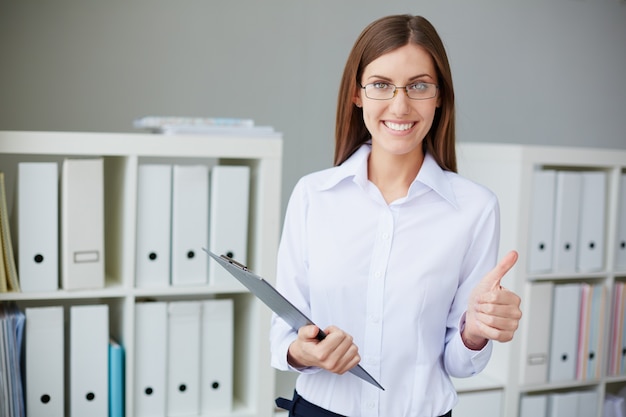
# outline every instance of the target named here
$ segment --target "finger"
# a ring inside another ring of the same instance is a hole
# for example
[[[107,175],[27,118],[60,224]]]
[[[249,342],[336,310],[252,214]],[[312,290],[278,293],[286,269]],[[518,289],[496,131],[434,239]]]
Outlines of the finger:
[[[315,339],[318,334],[320,330],[317,326],[313,325],[305,325],[307,326],[302,326],[298,331],[298,335],[300,338],[307,339]]]
[[[502,305],[513,306],[517,308],[521,305],[521,298],[515,293],[503,287],[492,289],[491,291],[481,294],[477,301],[478,303],[476,306],[477,308],[482,305],[482,311],[486,313],[485,306],[491,305]]]
[[[483,279],[490,283],[491,288],[494,289],[499,288],[502,279],[507,272],[514,266],[517,261],[519,255],[516,251],[512,250],[503,257],[500,261]]]

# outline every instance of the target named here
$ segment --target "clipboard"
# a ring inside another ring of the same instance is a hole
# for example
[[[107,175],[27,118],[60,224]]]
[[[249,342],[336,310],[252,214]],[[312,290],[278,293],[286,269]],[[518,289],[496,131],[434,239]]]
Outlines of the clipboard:
[[[307,325],[314,324],[307,316],[298,309],[272,286],[270,283],[263,278],[253,273],[244,265],[224,255],[219,256],[203,247],[205,252],[239,281],[258,298],[293,328],[297,330],[301,327]],[[384,391],[384,388],[359,364],[350,370],[349,372]],[[327,335],[320,329],[316,339],[323,340]]]

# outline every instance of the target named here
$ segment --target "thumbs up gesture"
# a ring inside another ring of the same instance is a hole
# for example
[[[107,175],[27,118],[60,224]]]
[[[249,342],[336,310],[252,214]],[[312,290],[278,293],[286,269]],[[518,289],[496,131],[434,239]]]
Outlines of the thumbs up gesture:
[[[471,349],[481,349],[486,344],[488,339],[504,342],[512,340],[514,333],[518,327],[519,321],[522,315],[520,308],[521,299],[518,295],[501,286],[501,281],[504,276],[514,265],[519,257],[517,251],[511,251],[501,259],[498,265],[488,273],[484,277],[474,289],[470,295],[465,325],[461,336],[466,346]]]

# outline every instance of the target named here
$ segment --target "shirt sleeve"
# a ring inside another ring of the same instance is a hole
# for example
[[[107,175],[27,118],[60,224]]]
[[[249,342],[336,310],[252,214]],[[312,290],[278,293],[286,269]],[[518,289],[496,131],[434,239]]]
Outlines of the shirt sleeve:
[[[444,353],[444,363],[446,370],[451,376],[460,378],[474,375],[482,371],[486,366],[491,356],[493,342],[489,341],[485,347],[477,352],[466,347],[461,338],[461,332],[465,323],[465,312],[467,308],[470,293],[480,281],[496,264],[499,244],[499,208],[497,198],[493,194],[482,215],[476,223],[470,245],[463,260],[459,285],[448,319],[446,339],[446,345]]]
[[[291,195],[286,211],[282,234],[278,250],[276,285],[277,290],[306,315],[310,317],[309,291],[307,277],[306,219],[307,203],[307,193],[303,180],[300,180]],[[287,354],[289,346],[297,338],[297,330],[294,329],[273,312],[270,331],[271,366],[279,370],[292,370],[300,372],[316,372],[318,368],[294,368],[287,363]]]

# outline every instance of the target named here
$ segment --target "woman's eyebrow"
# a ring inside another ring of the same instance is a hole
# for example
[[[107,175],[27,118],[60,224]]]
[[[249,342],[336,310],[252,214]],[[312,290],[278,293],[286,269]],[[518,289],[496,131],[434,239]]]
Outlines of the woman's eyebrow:
[[[426,77],[432,80],[436,79],[431,75],[427,73],[423,73],[421,74],[415,75],[409,78],[409,82],[410,82]],[[374,74],[372,75],[367,77],[367,80],[374,79],[379,79],[383,81],[387,81],[391,83],[392,79],[386,76]]]

